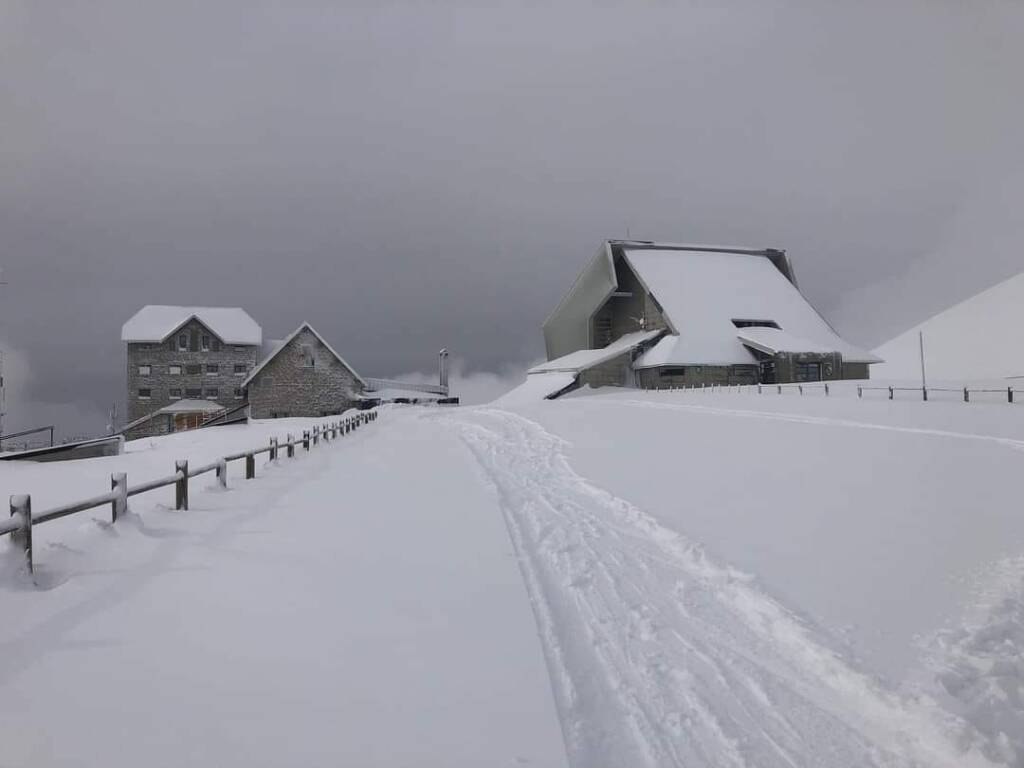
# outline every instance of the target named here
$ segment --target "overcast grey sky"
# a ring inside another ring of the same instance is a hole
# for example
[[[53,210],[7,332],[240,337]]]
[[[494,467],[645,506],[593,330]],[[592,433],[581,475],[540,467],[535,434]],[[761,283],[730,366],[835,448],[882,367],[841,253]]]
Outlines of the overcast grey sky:
[[[309,319],[362,373],[380,376],[433,368],[436,349],[448,346],[472,369],[495,370],[541,356],[540,324],[602,238],[626,236],[786,248],[805,292],[852,340],[873,345],[950,302],[1024,268],[1016,251],[986,243],[984,233],[1013,231],[1020,201],[1024,8],[1020,2],[856,2],[460,3],[81,0],[0,0],[0,262],[9,285],[0,288],[0,338],[18,382],[8,401],[11,428],[51,417],[92,426],[124,386],[120,325],[144,303],[243,305],[273,338]],[[971,244],[970,270],[950,257],[950,242]],[[907,277],[931,269],[926,291]]]

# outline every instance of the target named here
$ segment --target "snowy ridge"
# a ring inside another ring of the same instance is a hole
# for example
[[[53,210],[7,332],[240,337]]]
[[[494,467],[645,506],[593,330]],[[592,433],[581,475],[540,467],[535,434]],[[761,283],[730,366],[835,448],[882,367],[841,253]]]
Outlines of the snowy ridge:
[[[500,410],[476,410],[447,416],[461,432],[495,489],[523,569],[540,627],[571,762],[575,765],[728,766],[981,766],[990,764],[975,746],[966,750],[959,745],[981,741],[970,725],[923,697],[899,697],[844,661],[813,629],[759,589],[751,577],[712,562],[699,547],[657,523],[643,511],[591,484],[568,466],[563,441],[528,419]]]

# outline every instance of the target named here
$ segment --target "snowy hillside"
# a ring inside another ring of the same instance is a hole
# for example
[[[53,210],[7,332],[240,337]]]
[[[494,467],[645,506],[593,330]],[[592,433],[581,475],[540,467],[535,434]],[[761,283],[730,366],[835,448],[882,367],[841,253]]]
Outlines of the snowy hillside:
[[[40,588],[27,583],[12,549],[0,549],[0,762],[15,765],[103,765],[646,766],[1023,766],[1024,526],[1017,485],[1024,449],[1024,405],[601,390],[541,402],[521,391],[479,409],[391,407],[370,429],[277,466],[259,465],[255,481],[231,479],[228,493],[197,487],[188,512],[174,512],[159,495],[133,498],[132,515],[110,527],[106,513],[65,518],[36,531]],[[29,468],[0,466],[4,492],[31,492],[44,505],[102,490],[109,472],[125,468],[139,480],[165,473],[175,458],[214,456],[302,425],[269,422],[145,441],[121,457]]]
[[[962,381],[1024,377],[1024,272],[990,288],[940,313],[882,345],[874,351],[887,362],[873,367],[871,377],[887,379],[911,379],[920,377],[919,330],[924,334],[925,358],[928,377],[934,380]]]

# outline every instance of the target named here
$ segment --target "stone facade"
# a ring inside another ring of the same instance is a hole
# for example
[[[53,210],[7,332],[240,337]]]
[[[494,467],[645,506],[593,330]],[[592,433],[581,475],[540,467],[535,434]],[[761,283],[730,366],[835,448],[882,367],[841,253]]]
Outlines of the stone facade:
[[[251,418],[314,417],[336,414],[359,405],[364,386],[356,374],[338,358],[311,328],[304,326],[287,341],[255,374],[246,387]]]
[[[127,422],[132,422],[180,399],[206,399],[228,408],[243,403],[242,383],[256,365],[259,354],[258,345],[227,345],[198,320],[192,319],[162,343],[127,343]],[[180,349],[179,340],[184,335],[185,349]],[[171,373],[176,365],[181,373]],[[203,348],[204,336],[207,348]]]

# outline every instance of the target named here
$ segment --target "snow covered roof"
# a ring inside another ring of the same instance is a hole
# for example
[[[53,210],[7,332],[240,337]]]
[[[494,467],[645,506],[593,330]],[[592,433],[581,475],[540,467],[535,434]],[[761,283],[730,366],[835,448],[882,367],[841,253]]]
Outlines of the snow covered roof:
[[[224,410],[224,406],[215,402],[199,399],[181,399],[159,409],[156,413],[193,413],[198,412],[209,413]]]
[[[663,329],[651,331],[640,331],[626,334],[602,349],[586,349],[577,351],[536,366],[528,371],[530,375],[554,372],[578,372],[610,360],[646,342],[653,340],[663,333]]]
[[[241,386],[247,386],[262,370],[273,359],[304,330],[307,330],[315,336],[342,365],[349,369],[359,382],[366,388],[366,382],[333,348],[308,322],[304,322],[277,345],[270,354],[263,359],[244,380]]]
[[[736,335],[739,340],[748,346],[768,354],[774,354],[782,352],[795,352],[828,353],[838,351],[824,344],[795,336],[781,329],[770,327],[746,327],[738,330]],[[882,359],[870,353],[864,352],[865,357],[869,358],[859,362],[882,362]]]
[[[147,305],[141,309],[122,326],[122,341],[159,343],[164,341],[185,324],[194,318],[198,320],[220,338],[225,344],[258,345],[262,342],[262,330],[252,317],[241,308],[213,307],[196,307],[157,305]]]
[[[725,365],[751,363],[755,359],[738,336],[739,329],[747,333],[751,328],[738,329],[735,321],[772,322],[784,333],[780,336],[766,335],[787,346],[797,339],[814,346],[794,351],[838,351],[849,362],[876,362],[879,358],[841,339],[779,268],[762,253],[688,250],[663,248],[630,249],[626,247],[623,256],[640,281],[662,307],[665,319],[674,335],[665,337],[637,361],[637,367],[696,364]]]

